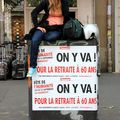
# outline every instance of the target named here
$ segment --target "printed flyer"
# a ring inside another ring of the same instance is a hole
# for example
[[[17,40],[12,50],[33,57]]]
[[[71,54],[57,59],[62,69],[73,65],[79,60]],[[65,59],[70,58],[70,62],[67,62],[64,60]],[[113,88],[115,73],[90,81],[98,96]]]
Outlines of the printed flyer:
[[[39,49],[38,57],[37,62],[37,70],[34,74],[32,78],[32,111],[61,110],[77,110],[92,111],[97,110],[97,92],[98,88],[97,67],[97,51],[96,46],[41,46]]]

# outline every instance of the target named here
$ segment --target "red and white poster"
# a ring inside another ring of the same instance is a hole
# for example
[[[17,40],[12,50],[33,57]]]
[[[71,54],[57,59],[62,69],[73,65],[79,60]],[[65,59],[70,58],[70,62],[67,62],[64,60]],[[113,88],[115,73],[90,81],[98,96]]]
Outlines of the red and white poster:
[[[39,48],[39,52],[37,62],[37,70],[35,74],[33,75],[32,80],[32,110],[34,111],[55,110],[67,110],[65,111],[72,110],[79,110],[92,111],[97,110],[97,92],[98,88],[97,67],[97,53],[96,46],[42,46]]]

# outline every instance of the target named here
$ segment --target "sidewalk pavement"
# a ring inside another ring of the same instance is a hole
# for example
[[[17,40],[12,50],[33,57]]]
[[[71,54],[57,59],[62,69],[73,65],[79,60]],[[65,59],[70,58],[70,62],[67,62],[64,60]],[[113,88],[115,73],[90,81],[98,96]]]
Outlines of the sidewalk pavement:
[[[0,120],[28,120],[28,93],[27,80],[9,80],[5,81],[0,81]],[[102,73],[102,74],[99,78],[98,83],[99,81],[98,87],[99,85],[99,102],[98,119],[101,120],[120,120],[120,82],[120,73]]]
[[[120,120],[120,73],[102,73],[102,75],[100,77],[98,81],[99,89],[99,109],[98,116],[99,120]]]

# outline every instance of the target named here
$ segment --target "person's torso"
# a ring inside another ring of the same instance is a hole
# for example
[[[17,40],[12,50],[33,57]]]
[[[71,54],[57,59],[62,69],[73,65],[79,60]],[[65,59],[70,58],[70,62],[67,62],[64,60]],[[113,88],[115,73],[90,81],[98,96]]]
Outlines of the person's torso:
[[[62,14],[62,9],[58,10],[57,8],[56,10],[52,12],[53,11],[49,10],[49,14],[47,20],[49,23],[49,25],[63,25],[64,19],[63,15]]]

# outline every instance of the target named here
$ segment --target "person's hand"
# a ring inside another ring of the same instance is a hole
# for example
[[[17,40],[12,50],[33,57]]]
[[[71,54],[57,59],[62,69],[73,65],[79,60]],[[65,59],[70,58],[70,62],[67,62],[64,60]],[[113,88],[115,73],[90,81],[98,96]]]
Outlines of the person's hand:
[[[37,27],[37,29],[45,33],[46,33],[46,29],[42,27]]]

